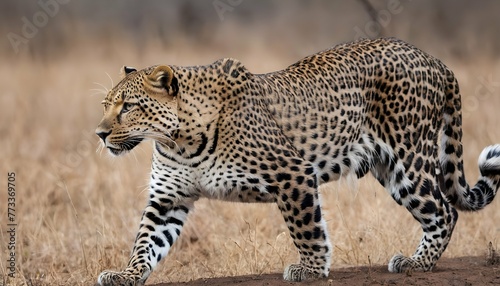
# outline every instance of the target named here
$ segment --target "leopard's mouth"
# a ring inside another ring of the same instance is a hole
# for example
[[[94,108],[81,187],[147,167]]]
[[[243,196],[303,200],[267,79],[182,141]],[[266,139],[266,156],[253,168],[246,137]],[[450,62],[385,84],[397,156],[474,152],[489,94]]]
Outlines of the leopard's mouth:
[[[122,155],[121,154],[126,152],[126,150],[120,149],[119,148],[107,147],[108,151],[112,154],[116,156]]]
[[[132,150],[134,148],[140,143],[142,142],[143,138],[131,138],[127,140],[120,143],[118,143],[112,144],[115,146],[107,146],[107,148],[112,155],[118,156]]]

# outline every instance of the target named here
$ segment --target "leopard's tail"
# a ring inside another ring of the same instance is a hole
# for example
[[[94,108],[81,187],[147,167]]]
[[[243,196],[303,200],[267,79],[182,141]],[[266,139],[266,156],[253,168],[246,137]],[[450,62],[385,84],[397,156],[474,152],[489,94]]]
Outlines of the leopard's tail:
[[[446,103],[444,113],[444,124],[441,136],[440,144],[439,157],[441,165],[442,177],[442,181],[441,188],[450,203],[460,210],[473,211],[482,209],[487,205],[492,202],[500,185],[500,145],[494,145],[486,147],[479,156],[478,163],[480,172],[480,176],[474,187],[470,188],[468,183],[466,182],[463,163],[462,127],[461,98],[458,83],[450,70],[446,69],[447,79]]]

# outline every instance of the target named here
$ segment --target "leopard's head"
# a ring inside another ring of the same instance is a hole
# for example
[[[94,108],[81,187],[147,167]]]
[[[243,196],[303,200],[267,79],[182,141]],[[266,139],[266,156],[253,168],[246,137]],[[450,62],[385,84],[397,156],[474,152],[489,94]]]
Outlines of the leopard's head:
[[[179,128],[179,121],[177,111],[177,95],[179,91],[178,82],[171,67],[162,65],[139,70],[125,66],[122,71],[124,77],[107,95],[103,101],[104,109],[104,115],[96,130],[96,134],[101,138],[106,148],[114,155],[119,155],[131,150],[145,139],[150,139],[167,144],[171,143],[171,135]]]

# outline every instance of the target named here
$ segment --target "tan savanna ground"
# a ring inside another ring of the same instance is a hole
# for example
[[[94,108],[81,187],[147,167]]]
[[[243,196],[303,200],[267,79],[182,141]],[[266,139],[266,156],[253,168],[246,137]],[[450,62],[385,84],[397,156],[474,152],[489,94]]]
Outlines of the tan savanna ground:
[[[342,4],[332,1],[274,3],[272,9],[263,1],[244,1],[221,22],[215,12],[206,16],[195,1],[188,1],[192,6],[180,5],[181,1],[171,1],[173,12],[154,6],[138,10],[134,1],[125,1],[124,8],[114,11],[115,2],[101,4],[89,0],[90,4],[71,2],[60,7],[60,11],[16,54],[7,40],[0,50],[0,285],[92,285],[103,269],[122,269],[127,261],[146,199],[151,143],[143,143],[126,157],[112,158],[104,151],[98,150],[98,140],[93,131],[102,113],[103,90],[119,80],[118,71],[121,65],[145,66],[161,63],[184,65],[208,64],[219,58],[231,56],[240,59],[252,72],[261,73],[283,68],[304,56],[356,37],[355,27],[363,28],[370,20],[360,4]],[[475,280],[498,283],[498,266],[485,267],[490,241],[495,249],[500,246],[500,198],[479,213],[461,213],[453,238],[436,271],[431,274],[396,275],[384,273],[385,265],[395,253],[412,254],[419,241],[422,229],[404,208],[398,206],[370,175],[357,182],[346,180],[321,187],[323,207],[334,248],[332,281],[324,280],[323,284],[342,284],[342,278],[355,275],[359,284],[424,283],[441,284],[427,277],[445,277],[444,273],[471,277],[480,271],[489,280]],[[273,205],[242,204],[200,200],[191,214],[180,238],[149,279],[148,284],[191,281],[204,278],[253,275],[232,280],[199,281],[191,285],[231,283],[242,285],[273,285],[281,280],[276,276],[259,276],[270,273],[280,273],[287,264],[295,262],[298,257],[278,209]],[[400,37],[439,57],[454,70],[461,84],[464,108],[464,157],[468,182],[473,184],[478,176],[477,157],[484,146],[500,142],[500,60],[496,51],[500,41],[490,26],[500,23],[492,13],[498,6],[495,1],[487,1],[478,11],[462,3],[463,9],[454,8],[452,15],[464,15],[461,22],[446,21],[449,1],[440,1],[438,7],[429,0],[416,4],[403,1],[404,9],[387,24],[383,34]],[[8,278],[7,188],[7,172],[16,172],[16,279]],[[3,3],[2,33],[21,33],[22,16],[31,17],[40,7]],[[154,16],[133,29],[126,25],[145,15]],[[87,21],[84,8],[105,11]],[[173,20],[165,20],[156,10],[167,11]],[[161,29],[149,22],[156,19],[162,23]],[[210,1],[206,3],[203,9],[214,9]],[[345,266],[365,266],[344,271]],[[462,260],[448,260],[463,256],[473,257]],[[107,19],[106,12],[119,14]],[[249,279],[258,284],[244,284]],[[436,15],[427,9],[444,13]],[[384,4],[376,10],[385,11]]]

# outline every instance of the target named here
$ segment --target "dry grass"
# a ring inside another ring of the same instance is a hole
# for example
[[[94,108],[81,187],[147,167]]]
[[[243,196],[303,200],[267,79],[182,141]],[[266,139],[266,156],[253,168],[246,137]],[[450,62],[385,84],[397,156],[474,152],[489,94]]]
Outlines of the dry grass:
[[[6,59],[0,67],[0,171],[0,185],[6,185],[6,172],[15,171],[17,175],[17,278],[9,281],[9,285],[90,285],[103,269],[121,269],[127,261],[147,195],[146,186],[149,168],[150,144],[144,142],[128,157],[112,159],[103,152],[96,152],[98,141],[92,132],[100,118],[102,94],[91,96],[93,88],[102,88],[93,82],[101,82],[106,88],[111,86],[106,71],[116,83],[119,64],[144,66],[162,61],[177,64],[205,64],[221,56],[207,48],[201,51],[181,42],[169,50],[162,50],[152,42],[144,56],[123,49],[125,43],[110,43],[108,49],[117,52],[111,57],[95,57],[84,49],[69,57],[46,64],[26,58]],[[170,253],[153,274],[148,283],[163,281],[185,281],[203,277],[281,272],[284,266],[296,260],[297,256],[283,221],[275,205],[252,205],[200,200],[191,214],[181,237]],[[411,254],[419,241],[421,233],[419,225],[406,210],[398,206],[370,176],[349,188],[343,183],[334,183],[321,188],[331,239],[335,246],[333,266],[369,264],[384,264],[397,252]],[[476,92],[482,78],[500,75],[500,63],[488,61],[469,63],[454,61],[448,63],[456,72],[462,84],[462,91],[468,102],[477,103],[477,108],[470,107],[464,126],[464,139],[467,176],[472,182],[477,176],[477,156],[484,146],[500,141],[498,125],[499,87],[493,83],[487,85],[492,91],[486,95]],[[499,199],[480,213],[461,214],[453,239],[445,256],[486,255],[490,240],[496,248],[499,239],[500,203]],[[252,71],[263,72],[283,67],[297,59],[285,54],[278,58],[263,45],[245,50],[244,60]],[[1,234],[0,241],[0,285],[6,276],[6,211],[4,207],[6,196],[3,187],[0,197]]]

